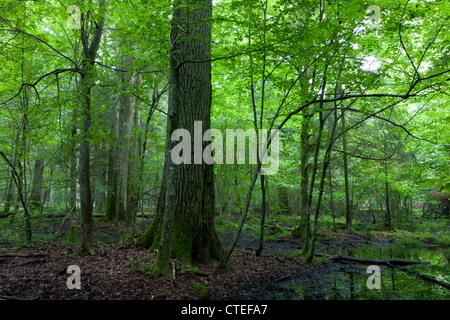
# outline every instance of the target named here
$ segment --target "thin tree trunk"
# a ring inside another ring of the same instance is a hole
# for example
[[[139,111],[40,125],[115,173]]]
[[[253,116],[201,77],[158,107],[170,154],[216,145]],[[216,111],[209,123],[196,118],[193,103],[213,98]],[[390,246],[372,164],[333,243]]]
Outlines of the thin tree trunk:
[[[352,211],[350,197],[349,183],[348,172],[348,165],[347,146],[347,142],[346,133],[344,133],[342,139],[343,154],[344,172],[345,187],[345,191],[346,207],[345,205],[346,211],[346,222],[345,227],[350,231],[351,231],[352,219]],[[341,114],[342,128],[344,131],[345,129],[345,116],[344,109]]]
[[[137,130],[139,122],[139,112],[137,107],[138,103],[137,98],[134,103],[134,106],[129,106],[134,110],[129,110],[133,115],[133,126],[132,133],[130,133],[131,140],[130,143],[130,149],[128,157],[127,178],[127,182],[126,209],[126,227],[133,227],[133,235],[134,233],[134,229],[136,213],[136,191],[138,187],[138,180],[136,175],[137,171],[138,164],[137,160],[138,154],[137,155],[138,141]],[[137,74],[132,82],[137,85],[140,83],[140,76],[141,75]]]
[[[335,215],[333,197],[333,190],[332,181],[331,164],[331,160],[330,160],[329,169],[329,175],[330,193],[330,208],[332,216],[333,222],[333,231],[336,231]],[[331,159],[331,151],[330,153],[330,159]]]
[[[76,115],[77,111],[76,109],[74,112],[75,115],[71,133],[72,138],[72,142],[70,160],[70,213],[70,227],[68,237],[68,241],[71,243],[76,242],[77,238],[77,176],[77,150],[75,142],[75,138],[77,133],[77,125],[78,119]]]
[[[14,196],[13,187],[13,179],[12,174],[10,170],[8,170],[7,190],[3,213],[6,215],[8,215],[10,211],[12,200]]]
[[[386,206],[385,219],[385,226],[387,229],[391,229],[391,221],[390,202],[390,195],[389,190],[388,173],[387,162],[386,160],[384,164],[385,182],[385,202]]]
[[[100,5],[101,17],[100,21],[96,24],[94,33],[91,44],[88,46],[88,37],[85,32],[84,24],[81,29],[81,41],[83,45],[83,54],[81,82],[82,94],[82,104],[81,115],[83,119],[82,129],[81,127],[82,139],[80,146],[79,171],[81,222],[81,238],[80,253],[89,253],[93,247],[93,218],[92,214],[93,208],[90,177],[90,152],[89,131],[91,124],[91,87],[93,84],[93,72],[96,55],[100,44],[103,31],[105,0],[101,0]],[[89,19],[84,19],[84,14],[81,15],[84,22]]]
[[[261,183],[262,203],[261,207],[262,207],[261,219],[260,230],[259,246],[254,254],[259,257],[263,249],[264,235],[264,231],[266,212],[266,198],[265,181],[264,174],[260,176]]]
[[[35,162],[33,174],[33,181],[30,199],[30,203],[34,206],[36,207],[40,207],[43,203],[42,194],[42,185],[44,166],[44,160],[42,159],[36,159]]]
[[[301,182],[300,190],[301,200],[301,206],[300,213],[301,217],[300,226],[295,229],[292,234],[295,238],[305,239],[307,234],[309,233],[308,229],[309,209],[308,210],[309,194],[308,190],[309,182],[309,164],[308,162],[310,145],[309,144],[309,124],[311,116],[310,116],[308,108],[304,108],[302,112],[303,118],[301,133],[301,149],[300,160]]]
[[[118,160],[117,153],[118,155],[119,125],[119,108],[116,104],[113,108],[113,112],[112,117],[113,121],[112,128],[112,132],[115,138],[110,148],[109,154],[108,173],[108,185],[107,204],[107,208],[105,216],[105,221],[109,221],[114,220],[116,212],[116,205],[118,174]]]

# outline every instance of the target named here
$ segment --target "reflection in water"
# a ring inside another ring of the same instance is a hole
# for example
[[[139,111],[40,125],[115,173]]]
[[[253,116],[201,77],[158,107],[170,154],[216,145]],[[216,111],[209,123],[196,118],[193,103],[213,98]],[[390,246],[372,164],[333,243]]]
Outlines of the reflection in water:
[[[382,300],[389,299],[412,300],[450,300],[450,291],[438,285],[412,276],[401,270],[389,268],[388,266],[380,266],[381,272],[381,289],[368,289],[367,280],[370,275],[366,273],[368,265],[349,264],[327,263],[308,276],[299,275],[298,279],[284,284],[282,292],[267,299],[301,299],[305,300],[314,299],[347,300]],[[407,266],[408,269],[422,274],[429,275],[450,283],[450,247],[398,247],[391,245],[378,246],[371,244],[360,244],[355,249],[334,251],[330,250],[327,254],[339,254],[370,259],[398,259],[428,261],[430,265],[423,265]]]

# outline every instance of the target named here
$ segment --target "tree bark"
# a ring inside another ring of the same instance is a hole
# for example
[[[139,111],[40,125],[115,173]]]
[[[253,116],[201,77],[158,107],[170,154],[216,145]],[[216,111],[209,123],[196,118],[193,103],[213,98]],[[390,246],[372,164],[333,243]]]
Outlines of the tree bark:
[[[310,219],[310,215],[308,207],[309,197],[309,193],[308,189],[309,183],[309,164],[308,162],[310,145],[309,144],[309,123],[311,116],[310,116],[308,108],[302,110],[303,119],[301,133],[301,152],[300,156],[301,184],[300,188],[301,200],[301,206],[300,213],[301,217],[300,226],[295,229],[291,235],[295,238],[304,239],[309,232],[309,228],[308,219]]]
[[[81,128],[82,140],[80,146],[79,169],[80,198],[81,226],[81,236],[80,253],[87,254],[93,249],[93,218],[92,214],[93,208],[90,177],[90,152],[89,131],[91,124],[91,88],[93,84],[93,73],[96,55],[100,44],[103,31],[105,0],[101,0],[100,5],[101,17],[99,21],[96,25],[91,44],[88,44],[88,37],[85,32],[84,24],[81,29],[81,41],[83,45],[83,56],[81,78],[82,98],[81,115],[83,119],[83,123]],[[84,14],[82,14],[82,20],[86,21],[89,19],[84,19]]]
[[[347,146],[347,142],[346,133],[344,133],[342,137],[343,159],[344,172],[345,190],[345,201],[346,223],[345,225],[346,229],[351,230],[352,220],[352,211],[350,197],[349,183],[348,172],[348,163]],[[345,130],[345,115],[344,110],[342,110],[341,117],[342,125],[342,129]]]
[[[390,201],[390,195],[389,190],[388,173],[387,162],[386,160],[384,164],[385,174],[385,202],[386,206],[385,219],[385,226],[387,229],[391,229],[391,220]]]
[[[77,188],[76,184],[77,178],[77,150],[76,146],[75,139],[77,132],[77,123],[78,119],[76,115],[78,110],[74,110],[75,115],[73,120],[74,122],[71,132],[72,142],[70,158],[70,212],[70,227],[68,237],[68,241],[72,243],[77,241]]]
[[[42,185],[44,166],[44,160],[42,159],[36,159],[35,162],[33,174],[33,182],[30,199],[30,203],[34,206],[36,207],[40,207],[41,206],[43,202],[42,195]]]
[[[8,170],[7,191],[4,207],[3,213],[6,215],[9,215],[12,201],[14,195],[13,188],[13,179],[12,174],[10,170]]]
[[[134,103],[134,106],[130,106],[131,109],[130,112],[133,116],[133,124],[132,131],[130,134],[131,139],[130,144],[130,148],[128,156],[127,165],[128,163],[127,172],[127,184],[126,191],[127,189],[126,200],[126,227],[133,227],[133,235],[134,233],[134,226],[136,215],[136,211],[135,209],[137,204],[136,193],[139,185],[138,180],[137,174],[138,164],[137,160],[138,156],[137,150],[138,146],[138,141],[137,130],[139,123],[139,112],[137,108],[138,100],[136,99]],[[141,75],[137,74],[132,81],[133,84],[138,85],[140,82],[140,76]]]
[[[261,253],[263,249],[264,237],[265,220],[266,214],[266,194],[265,183],[265,179],[264,174],[260,176],[261,183],[262,203],[261,207],[262,209],[261,217],[260,232],[259,245],[255,253],[256,256],[260,256]]]
[[[221,244],[214,226],[214,176],[213,165],[207,164],[200,160],[190,164],[175,165],[171,158],[171,151],[174,145],[170,134],[178,128],[186,129],[194,140],[194,121],[202,121],[202,133],[210,128],[210,117],[212,93],[211,80],[211,34],[212,0],[189,1],[189,6],[178,0],[174,2],[173,18],[170,39],[172,45],[170,56],[169,101],[164,176],[156,218],[141,240],[141,244],[160,248],[152,273],[154,277],[161,275],[170,276],[169,256],[183,260],[189,263],[195,258],[205,261],[221,257]],[[196,60],[205,62],[190,63],[185,60]],[[202,151],[207,144],[202,142]]]

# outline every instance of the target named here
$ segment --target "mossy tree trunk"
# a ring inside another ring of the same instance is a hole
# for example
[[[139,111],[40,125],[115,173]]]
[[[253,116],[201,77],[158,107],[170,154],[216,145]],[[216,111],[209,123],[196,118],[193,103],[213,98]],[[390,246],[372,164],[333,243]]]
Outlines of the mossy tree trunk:
[[[172,28],[170,38],[172,44],[170,57],[169,100],[166,148],[163,183],[157,207],[156,217],[143,236],[139,238],[138,243],[147,247],[159,248],[157,259],[154,264],[152,274],[155,278],[160,275],[169,276],[169,257],[173,257],[188,263],[197,258],[203,261],[220,258],[222,251],[221,243],[215,229],[214,220],[214,176],[213,165],[204,163],[201,159],[196,158],[192,147],[192,163],[175,165],[170,157],[174,144],[170,135],[177,129],[186,129],[194,139],[194,121],[202,121],[202,133],[210,128],[210,117],[212,93],[210,51],[212,4],[211,0],[194,0],[187,5],[180,1],[174,1]],[[186,60],[205,61],[193,63]],[[202,142],[203,149],[209,142]]]

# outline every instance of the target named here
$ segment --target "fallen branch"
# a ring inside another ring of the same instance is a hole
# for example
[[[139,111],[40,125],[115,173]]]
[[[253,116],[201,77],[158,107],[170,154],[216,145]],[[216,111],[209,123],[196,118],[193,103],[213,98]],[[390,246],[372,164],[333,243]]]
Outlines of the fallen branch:
[[[48,255],[45,253],[26,254],[22,254],[19,253],[15,254],[0,254],[0,258],[14,258],[16,257],[27,258],[44,257]]]
[[[13,296],[0,296],[0,300],[27,300],[29,299],[25,299]]]
[[[429,264],[429,262],[423,261],[414,261],[398,259],[388,259],[384,260],[366,259],[347,256],[338,255],[336,256],[332,256],[328,259],[337,262],[345,262],[365,264],[374,265],[386,265],[391,266],[389,265],[399,266],[416,265],[420,265]]]
[[[397,266],[391,264],[387,265],[389,266],[402,271],[408,274],[426,281],[431,282],[438,285],[450,290],[450,284],[447,283],[439,279],[413,271],[406,268]]]
[[[189,270],[183,270],[179,272],[179,274],[186,275],[194,275],[202,277],[206,277],[210,275],[205,273],[204,273],[200,271],[191,269],[187,269]]]
[[[273,225],[274,226],[267,224],[263,225],[267,228],[271,229],[274,232],[278,232],[283,233],[284,231],[284,229],[277,224]]]
[[[138,214],[137,213],[136,218],[148,218],[146,219],[150,218],[150,216],[145,214]]]
[[[37,259],[39,260],[34,260],[28,261],[13,265],[7,267],[10,268],[16,267],[28,264],[39,263],[44,263],[48,261],[45,259]]]
[[[14,214],[14,212],[11,212],[7,214],[0,215],[0,219],[6,218]]]

